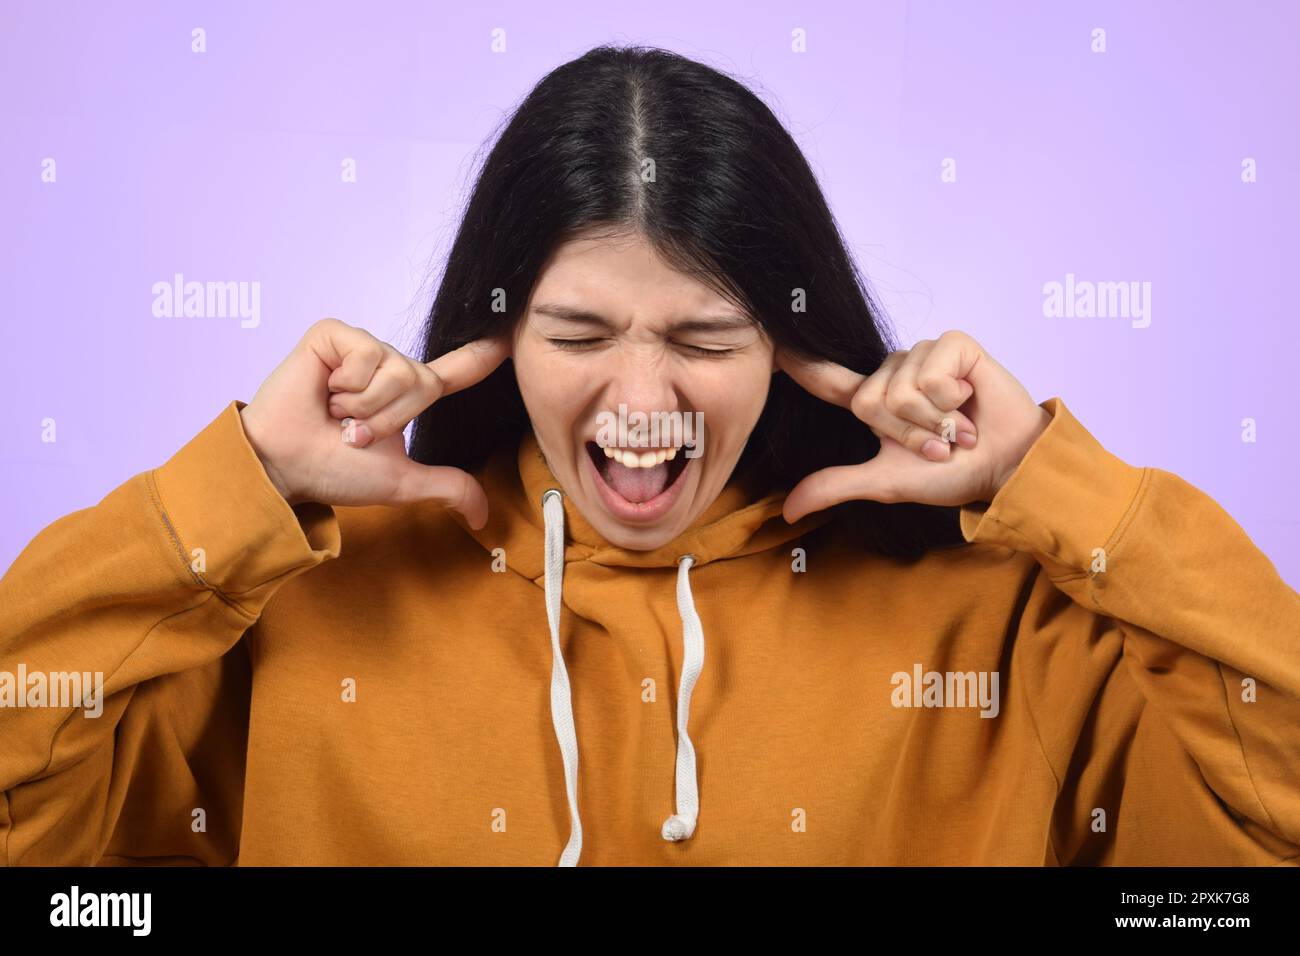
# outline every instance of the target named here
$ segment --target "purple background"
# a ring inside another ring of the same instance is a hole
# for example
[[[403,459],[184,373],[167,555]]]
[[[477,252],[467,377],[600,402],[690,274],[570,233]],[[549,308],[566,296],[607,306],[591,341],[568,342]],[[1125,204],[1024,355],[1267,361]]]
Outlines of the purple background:
[[[775,110],[805,151],[854,250],[906,344],[957,327],[970,332],[1041,400],[1059,394],[1091,432],[1126,461],[1173,471],[1216,498],[1243,526],[1293,587],[1300,585],[1295,391],[1298,335],[1289,305],[1297,259],[1300,4],[963,2],[566,4],[510,3],[4,3],[0,11],[0,294],[6,437],[0,448],[0,571],[51,520],[94,503],[130,476],[160,464],[236,397],[245,400],[315,319],[331,314],[410,350],[485,138],[544,72],[603,41],[662,45],[741,76]],[[237,318],[155,318],[152,285],[180,273],[190,280],[260,282],[260,325],[244,329]],[[1135,329],[1127,318],[1045,318],[1043,286],[1070,273],[1082,280],[1151,283],[1151,326]],[[41,442],[41,419],[57,420],[57,443]],[[192,28],[206,29],[207,52],[191,53]],[[1243,158],[1257,160],[1258,182],[1241,182]],[[806,29],[808,52],[791,52],[791,32]],[[944,158],[956,159],[957,183],[940,181]],[[57,160],[57,182],[41,182],[43,159]],[[1241,420],[1257,420],[1257,442],[1243,443]],[[1106,53],[1091,52],[1094,27],[1106,29]],[[342,183],[342,162],[355,158],[358,182]],[[506,52],[491,52],[493,29],[505,30]]]

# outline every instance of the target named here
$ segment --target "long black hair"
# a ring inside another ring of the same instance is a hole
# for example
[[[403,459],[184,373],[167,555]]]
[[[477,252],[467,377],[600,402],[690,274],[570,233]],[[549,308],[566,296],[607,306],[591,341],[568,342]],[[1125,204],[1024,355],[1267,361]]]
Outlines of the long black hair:
[[[602,45],[548,73],[513,112],[481,166],[422,333],[425,363],[474,339],[504,332],[518,320],[544,263],[555,248],[582,230],[639,231],[667,262],[705,282],[756,319],[775,344],[868,374],[899,346],[848,251],[833,215],[799,147],[768,107],[743,84],[717,70],[670,51],[647,47]],[[736,468],[760,488],[787,489],[817,468],[866,461],[879,451],[878,438],[848,410],[816,399],[782,372],[773,376],[769,396]],[[414,422],[410,454],[420,462],[476,469],[502,442],[514,442],[530,425],[510,360],[481,383],[432,404]],[[836,506],[833,524],[851,525],[862,545],[898,557],[917,557],[932,548],[962,543],[956,508],[855,501]]]

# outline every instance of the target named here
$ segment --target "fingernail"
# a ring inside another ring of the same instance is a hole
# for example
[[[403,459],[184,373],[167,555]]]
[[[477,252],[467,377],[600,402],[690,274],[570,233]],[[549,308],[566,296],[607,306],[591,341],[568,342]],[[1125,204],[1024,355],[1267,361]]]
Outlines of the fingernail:
[[[957,439],[957,443],[963,447],[970,448],[976,444],[976,437],[974,433],[966,430],[958,431]]]
[[[340,421],[342,441],[346,444],[350,444],[360,447],[365,447],[374,437],[373,433],[365,424],[357,423],[354,419],[349,417]]]
[[[926,441],[921,447],[921,451],[924,456],[934,460],[945,460],[948,456],[948,444],[932,438]]]

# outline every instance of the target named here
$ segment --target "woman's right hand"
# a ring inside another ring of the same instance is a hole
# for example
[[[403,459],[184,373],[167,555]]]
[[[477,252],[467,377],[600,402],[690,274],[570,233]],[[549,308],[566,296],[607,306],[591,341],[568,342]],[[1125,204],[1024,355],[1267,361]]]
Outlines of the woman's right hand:
[[[488,501],[479,483],[465,471],[453,467],[421,465],[407,456],[403,431],[406,425],[437,399],[482,381],[510,355],[508,338],[477,340],[425,364],[411,359],[367,332],[329,317],[314,324],[286,359],[270,375],[240,413],[246,435],[276,489],[291,505],[311,501],[332,505],[401,504],[419,500],[434,500],[462,513],[472,528],[481,528],[487,521]]]

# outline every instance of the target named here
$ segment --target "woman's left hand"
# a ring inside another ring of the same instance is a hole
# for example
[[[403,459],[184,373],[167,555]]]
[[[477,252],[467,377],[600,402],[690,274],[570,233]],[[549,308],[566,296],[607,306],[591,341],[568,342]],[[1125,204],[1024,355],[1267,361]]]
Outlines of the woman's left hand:
[[[891,353],[874,373],[865,376],[833,362],[803,359],[778,346],[777,365],[814,396],[852,410],[880,439],[881,452],[865,463],[830,467],[804,477],[787,496],[783,513],[788,522],[847,500],[861,499],[954,506],[993,499],[1053,417],[1033,400],[1025,388],[969,335],[949,330],[935,340],[920,340],[910,349]]]

